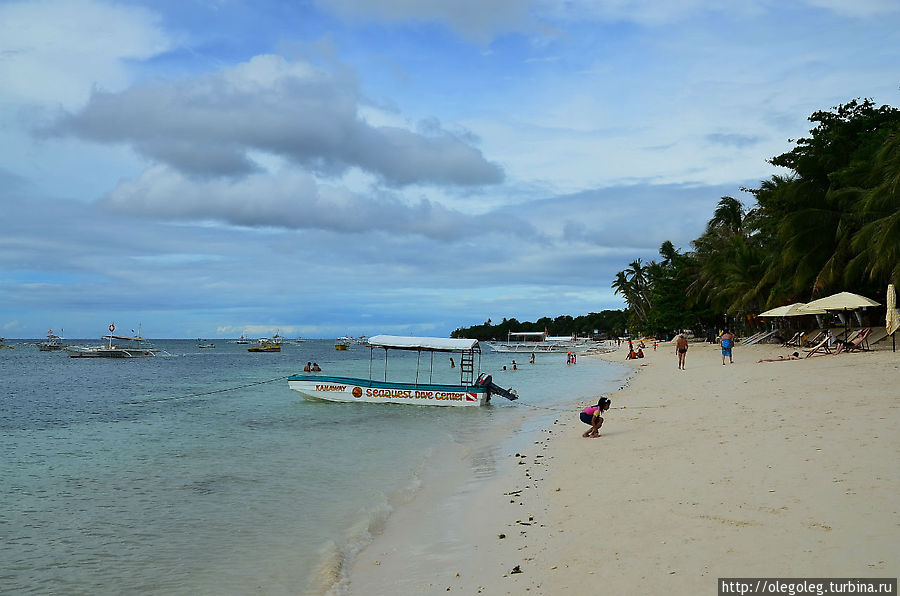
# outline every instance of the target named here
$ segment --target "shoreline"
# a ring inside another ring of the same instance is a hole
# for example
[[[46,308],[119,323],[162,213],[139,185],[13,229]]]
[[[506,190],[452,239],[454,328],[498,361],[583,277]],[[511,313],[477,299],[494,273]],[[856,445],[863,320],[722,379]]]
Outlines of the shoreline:
[[[560,593],[580,589],[609,592],[698,593],[716,589],[717,577],[896,577],[900,568],[895,546],[900,534],[897,464],[899,451],[896,390],[900,356],[883,343],[872,352],[815,357],[798,361],[757,363],[757,359],[786,355],[795,350],[770,345],[735,347],[735,364],[722,365],[717,345],[691,343],[684,371],[677,371],[673,344],[663,343],[643,360],[624,361],[624,350],[597,357],[634,367],[623,389],[609,395],[613,402],[599,439],[583,439],[578,404],[558,416],[526,450],[498,455],[496,476],[453,497],[478,505],[446,512],[430,505],[438,495],[427,496],[397,517],[357,558],[350,571],[349,594],[440,593]],[[431,532],[426,520],[451,514],[455,543],[468,546],[441,553],[409,550],[417,532]]]

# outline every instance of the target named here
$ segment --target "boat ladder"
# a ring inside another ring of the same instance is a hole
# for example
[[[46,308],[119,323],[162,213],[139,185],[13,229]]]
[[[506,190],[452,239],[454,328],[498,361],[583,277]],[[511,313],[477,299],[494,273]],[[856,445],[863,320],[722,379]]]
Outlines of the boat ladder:
[[[471,350],[466,352],[462,352],[460,358],[460,365],[461,383],[466,384],[472,384],[474,381],[474,354]]]

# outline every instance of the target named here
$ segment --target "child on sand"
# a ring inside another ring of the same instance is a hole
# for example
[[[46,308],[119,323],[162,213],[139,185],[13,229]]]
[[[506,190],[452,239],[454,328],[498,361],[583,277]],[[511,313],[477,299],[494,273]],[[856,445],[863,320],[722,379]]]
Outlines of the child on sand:
[[[584,432],[582,436],[586,438],[594,438],[599,437],[599,430],[604,421],[601,414],[609,409],[611,404],[611,400],[603,396],[598,402],[596,406],[587,406],[580,414],[580,420],[592,427]]]

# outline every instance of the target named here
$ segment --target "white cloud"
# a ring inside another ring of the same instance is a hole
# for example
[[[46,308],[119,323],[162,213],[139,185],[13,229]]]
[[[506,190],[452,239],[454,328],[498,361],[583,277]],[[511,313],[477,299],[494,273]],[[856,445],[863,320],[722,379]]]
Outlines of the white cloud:
[[[128,143],[139,153],[186,173],[207,176],[244,176],[261,168],[248,157],[251,150],[269,152],[326,175],[336,175],[354,166],[375,174],[391,185],[426,183],[458,185],[495,184],[503,179],[502,171],[464,138],[439,128],[423,133],[392,126],[371,126],[358,116],[359,93],[355,81],[349,76],[314,69],[305,63],[290,62],[279,56],[264,55],[217,73],[175,81],[159,81],[137,85],[119,93],[95,92],[84,109],[63,117],[50,131],[104,143]]]
[[[238,179],[199,179],[188,177],[166,166],[155,166],[145,171],[137,180],[120,182],[117,187],[104,198],[101,204],[111,211],[166,220],[195,221],[211,220],[239,226],[280,228],[294,230],[318,230],[355,234],[374,232],[419,236],[445,241],[456,240],[481,234],[477,218],[448,208],[423,198],[410,203],[393,194],[374,191],[361,195],[336,186],[320,185],[312,175],[295,169],[285,168],[276,173],[257,173]],[[494,230],[508,229],[508,222],[500,222]]]
[[[841,0],[801,0],[805,3],[811,6],[831,11],[838,15],[861,19],[873,17],[881,15],[894,15],[900,13],[900,4],[894,0],[855,0],[851,1]]]
[[[127,60],[142,60],[170,50],[175,42],[161,27],[157,15],[141,7],[120,5],[93,0],[37,0],[0,3],[0,97],[17,103],[34,102],[73,108],[83,103],[94,86],[109,89],[120,89],[131,80]]]
[[[451,0],[317,0],[318,4],[351,21],[357,22],[366,19],[389,21],[401,21],[442,22],[464,38],[480,43],[487,43],[496,36],[505,32],[532,30],[537,25],[532,19],[529,11],[532,0]]]

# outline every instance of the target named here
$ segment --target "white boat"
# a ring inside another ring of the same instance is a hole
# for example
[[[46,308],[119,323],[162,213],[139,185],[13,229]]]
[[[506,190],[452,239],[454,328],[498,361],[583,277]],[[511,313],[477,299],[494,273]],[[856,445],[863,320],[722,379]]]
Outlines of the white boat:
[[[150,346],[147,340],[140,336],[140,327],[137,336],[123,336],[113,335],[115,324],[109,324],[109,330],[110,334],[102,337],[107,341],[107,345],[89,346],[67,346],[66,350],[70,358],[130,358],[155,357],[161,350]],[[130,342],[132,345],[125,345],[113,344],[113,340]]]
[[[492,351],[510,353],[561,353],[572,352],[581,353],[586,352],[594,347],[594,342],[588,339],[581,339],[574,336],[550,336],[543,332],[509,332],[507,342],[487,342]]]
[[[321,401],[381,403],[448,406],[481,406],[489,403],[491,396],[497,394],[512,400],[517,399],[516,392],[495,385],[490,376],[475,373],[475,354],[479,354],[478,367],[480,373],[480,348],[478,340],[378,335],[368,339],[367,344],[370,349],[369,378],[299,374],[288,377],[289,388],[299,393],[308,400]],[[417,351],[415,381],[400,382],[387,380],[388,350]],[[459,354],[460,383],[456,384],[433,383],[433,365],[435,352]],[[384,373],[382,381],[373,378],[374,353],[376,348],[384,349]],[[422,353],[430,355],[430,370],[427,382],[420,378]]]
[[[40,351],[59,351],[63,350],[65,346],[62,343],[62,339],[59,335],[54,334],[52,330],[48,330],[47,335],[47,339],[44,341],[39,343],[38,346]]]

